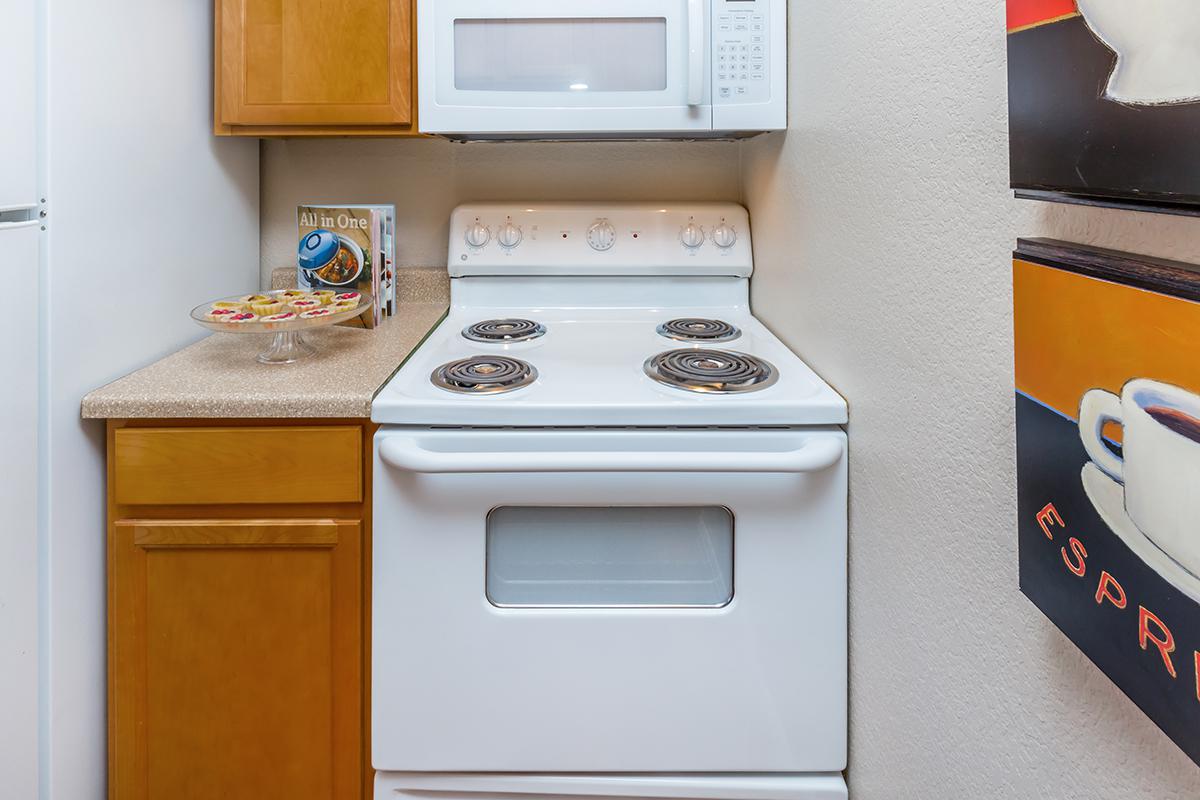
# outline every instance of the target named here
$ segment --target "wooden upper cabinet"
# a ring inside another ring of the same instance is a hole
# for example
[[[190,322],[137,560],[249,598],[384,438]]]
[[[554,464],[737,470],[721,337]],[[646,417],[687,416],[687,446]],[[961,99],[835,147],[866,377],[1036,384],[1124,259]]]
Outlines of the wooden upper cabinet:
[[[415,133],[414,52],[414,1],[408,0],[215,0],[215,131],[222,135],[401,135]]]

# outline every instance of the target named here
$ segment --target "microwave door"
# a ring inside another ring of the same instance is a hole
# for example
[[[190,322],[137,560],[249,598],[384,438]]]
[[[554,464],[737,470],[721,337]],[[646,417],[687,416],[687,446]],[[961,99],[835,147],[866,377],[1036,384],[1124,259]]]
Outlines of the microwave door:
[[[422,132],[455,135],[571,135],[707,131],[713,129],[709,82],[709,0],[581,0],[567,4],[554,0],[420,0],[418,22],[420,71],[420,125]]]

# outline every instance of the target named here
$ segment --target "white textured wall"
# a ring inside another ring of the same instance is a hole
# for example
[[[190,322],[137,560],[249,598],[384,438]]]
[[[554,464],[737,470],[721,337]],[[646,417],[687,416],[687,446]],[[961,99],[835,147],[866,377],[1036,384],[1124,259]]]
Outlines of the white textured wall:
[[[1017,236],[1042,235],[1200,261],[1200,220],[1046,205],[1008,199],[1004,19],[1002,1],[875,0],[856,4],[793,2],[791,10],[791,131],[754,140],[743,148],[744,196],[752,212],[756,261],[753,297],[756,312],[850,400],[851,411],[851,794],[854,800],[1024,800],[1054,798],[1183,800],[1200,796],[1200,771],[1019,593],[1015,536],[1010,253]]]
[[[450,211],[464,201],[493,200],[650,199],[737,200],[741,193],[737,143],[489,143],[457,144],[441,140],[341,140],[318,141],[264,141],[262,153],[262,268],[264,281],[272,268],[294,265],[297,239],[296,206],[305,203],[394,202],[399,220],[398,263],[405,265],[445,265]]]

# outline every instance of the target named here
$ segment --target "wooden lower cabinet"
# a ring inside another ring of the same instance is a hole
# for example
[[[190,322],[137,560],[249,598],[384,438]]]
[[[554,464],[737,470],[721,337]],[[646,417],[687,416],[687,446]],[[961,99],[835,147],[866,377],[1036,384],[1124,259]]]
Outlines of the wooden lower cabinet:
[[[115,800],[261,800],[266,797],[305,800],[371,797],[371,777],[367,747],[369,493],[365,486],[356,503],[255,505],[216,502],[212,485],[196,486],[197,497],[209,498],[193,505],[174,495],[170,507],[116,503],[114,497],[138,497],[117,468],[138,455],[120,452],[122,441],[144,442],[148,436],[115,436],[125,430],[169,439],[174,431],[192,444],[208,435],[215,449],[196,447],[180,451],[180,458],[223,459],[230,442],[243,441],[236,427],[145,428],[110,423],[109,622],[109,795]],[[347,425],[326,428],[300,427],[310,437],[327,430],[331,441],[345,444]],[[290,431],[290,426],[245,426],[243,433],[260,436]],[[205,474],[205,464],[176,463],[176,472]],[[370,425],[358,426],[362,444],[369,445]],[[263,500],[264,475],[258,474],[255,500]],[[279,496],[295,495],[291,475]],[[229,483],[226,476],[214,471],[213,481]]]

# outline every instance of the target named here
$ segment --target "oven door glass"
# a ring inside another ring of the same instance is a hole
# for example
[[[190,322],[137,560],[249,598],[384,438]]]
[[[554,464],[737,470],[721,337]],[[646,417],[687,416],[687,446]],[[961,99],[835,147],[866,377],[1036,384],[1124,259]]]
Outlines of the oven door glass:
[[[459,19],[454,22],[454,87],[459,90],[521,92],[636,92],[659,91],[667,89],[667,19],[666,18],[593,18]]]
[[[733,599],[733,514],[725,507],[509,507],[495,508],[487,518],[486,589],[489,602],[500,607],[685,607],[718,608],[726,605]]]

